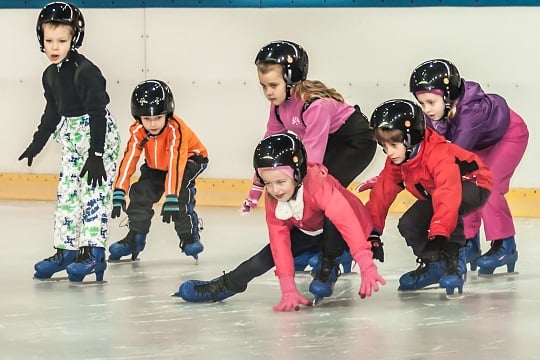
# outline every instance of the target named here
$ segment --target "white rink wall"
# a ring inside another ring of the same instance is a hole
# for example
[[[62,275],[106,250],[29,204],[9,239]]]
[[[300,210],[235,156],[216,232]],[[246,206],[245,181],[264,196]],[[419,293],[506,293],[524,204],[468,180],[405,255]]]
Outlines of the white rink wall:
[[[506,98],[512,108],[524,117],[531,134],[528,150],[512,182],[512,187],[540,188],[540,169],[534,159],[540,148],[536,138],[540,131],[536,105],[540,96],[540,75],[537,70],[540,51],[540,7],[474,7],[379,8],[199,9],[185,8],[163,9],[82,9],[86,22],[85,39],[80,51],[100,67],[106,78],[111,102],[109,108],[118,121],[124,145],[131,120],[129,104],[131,91],[138,82],[148,78],[162,79],[170,84],[176,100],[176,111],[198,134],[209,149],[211,162],[204,178],[250,178],[252,151],[264,132],[269,107],[260,90],[253,60],[260,47],[273,40],[286,39],[303,44],[310,56],[309,79],[318,79],[340,91],[350,103],[359,104],[368,117],[378,104],[392,98],[413,98],[408,91],[408,79],[415,66],[427,59],[439,57],[451,60],[458,66],[463,77],[480,83],[487,92],[496,92]],[[51,139],[31,168],[16,160],[28,144],[39,122],[44,105],[41,75],[48,63],[45,55],[40,53],[35,33],[35,24],[39,10],[4,10],[0,11],[0,29],[4,40],[0,66],[0,106],[3,111],[4,136],[0,144],[0,173],[34,173],[57,174],[59,166],[60,148]],[[375,175],[382,166],[384,157],[380,150],[374,161],[359,180]]]

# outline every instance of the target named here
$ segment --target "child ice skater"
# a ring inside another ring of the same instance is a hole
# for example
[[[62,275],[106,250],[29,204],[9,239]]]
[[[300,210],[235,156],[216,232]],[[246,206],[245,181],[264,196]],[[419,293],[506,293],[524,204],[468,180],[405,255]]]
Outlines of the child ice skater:
[[[111,245],[109,260],[115,261],[124,256],[130,256],[133,261],[144,248],[154,212],[153,205],[166,195],[161,211],[162,221],[168,223],[173,222],[179,239],[179,248],[188,256],[192,256],[197,260],[199,254],[204,248],[200,240],[198,215],[195,210],[196,178],[206,169],[208,162],[207,150],[198,137],[181,118],[174,114],[175,106],[173,95],[168,85],[161,80],[145,80],[137,85],[133,91],[131,99],[131,112],[135,121],[129,129],[129,138],[114,186],[113,207],[112,218],[120,216],[122,210],[127,211],[129,231],[125,238]],[[140,178],[130,186],[130,180],[135,171],[139,158],[144,150],[144,161],[140,169]],[[126,210],[126,195],[129,191],[130,202]]]
[[[249,281],[276,266],[275,274],[279,279],[282,295],[280,303],[273,308],[277,311],[298,310],[300,305],[308,305],[312,303],[297,291],[294,279],[295,272],[294,257],[303,252],[322,247],[324,253],[331,254],[331,258],[322,258],[319,273],[325,273],[335,284],[339,263],[335,260],[347,244],[354,259],[360,266],[361,283],[359,294],[361,298],[372,295],[372,291],[378,291],[379,284],[385,284],[385,280],[379,275],[373,261],[372,244],[368,239],[372,226],[368,213],[359,199],[345,188],[330,174],[324,165],[307,162],[305,149],[298,137],[292,134],[276,134],[263,139],[255,149],[253,165],[260,182],[265,186],[267,195],[265,199],[266,220],[271,243],[266,246],[257,254],[229,273],[210,281],[201,281],[191,280],[182,284],[175,295],[180,296],[185,300],[194,302],[223,300],[237,293],[245,291]],[[329,219],[337,228],[339,236],[327,236],[325,218]],[[309,288],[318,281],[316,276]]]
[[[456,287],[461,294],[466,277],[465,240],[462,216],[479,208],[486,202],[492,188],[492,176],[489,170],[475,154],[449,142],[430,128],[426,128],[422,109],[412,101],[398,99],[386,101],[374,110],[370,122],[375,131],[376,139],[387,156],[383,170],[373,187],[367,204],[376,233],[382,233],[389,208],[399,192],[406,188],[417,200],[400,218],[398,226],[399,231],[418,259],[419,266],[416,270],[408,272],[399,279],[399,290],[417,290],[433,284],[439,284],[451,296]]]
[[[55,2],[44,6],[39,15],[36,28],[39,45],[51,63],[44,72],[42,80],[46,101],[46,106],[39,125],[31,143],[18,159],[27,159],[28,166],[32,166],[33,158],[39,154],[52,134],[62,147],[61,168],[57,193],[58,202],[55,212],[53,247],[57,250],[54,255],[36,263],[34,278],[43,280],[51,278],[53,274],[66,269],[69,279],[74,282],[81,282],[87,274],[96,273],[96,281],[102,281],[106,267],[105,248],[109,231],[109,219],[112,203],[112,182],[116,173],[116,165],[119,149],[119,139],[116,122],[107,109],[109,97],[106,91],[106,82],[99,68],[76,51],[83,43],[85,22],[81,12],[73,3]]]
[[[271,104],[265,137],[274,134],[292,131],[299,136],[305,146],[310,162],[325,164],[328,170],[345,188],[367,167],[374,157],[376,149],[373,132],[369,127],[369,122],[358,106],[345,103],[343,96],[334,89],[317,80],[307,80],[309,61],[307,51],[300,45],[290,41],[273,41],[260,49],[255,60],[260,84],[264,95]],[[241,208],[242,213],[256,207],[264,187],[258,182],[258,177],[254,175],[254,182]],[[316,253],[303,253],[295,259],[296,270],[304,270],[310,258]],[[347,251],[341,258],[345,271],[349,273],[352,259]],[[328,224],[328,231],[331,231],[332,224]]]
[[[493,175],[493,192],[484,206],[464,217],[465,233],[467,240],[467,261],[471,263],[471,270],[475,270],[478,264],[480,274],[492,274],[496,268],[506,265],[508,272],[513,272],[518,256],[515,240],[515,228],[512,217],[505,195],[509,190],[510,180],[522,158],[527,146],[529,134],[526,124],[521,117],[510,108],[504,98],[495,94],[486,94],[478,83],[462,79],[456,66],[446,59],[433,59],[420,64],[412,73],[410,80],[410,90],[421,104],[425,114],[427,123],[451,142],[475,153],[491,171]],[[480,247],[479,230],[483,221],[486,240],[491,242],[491,248],[482,256]]]

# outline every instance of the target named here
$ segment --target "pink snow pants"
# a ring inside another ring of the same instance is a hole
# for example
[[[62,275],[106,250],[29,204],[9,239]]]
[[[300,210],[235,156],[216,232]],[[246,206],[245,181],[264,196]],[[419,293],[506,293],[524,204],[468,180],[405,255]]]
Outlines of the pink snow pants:
[[[492,192],[486,203],[482,208],[464,216],[465,235],[467,239],[474,237],[478,233],[482,222],[483,222],[486,240],[490,241],[507,238],[515,235],[515,229],[510,209],[504,195],[509,191],[510,180],[523,156],[528,143],[529,133],[526,125],[522,118],[510,109],[510,122],[508,130],[498,143],[482,150],[474,151],[492,172],[494,184]]]

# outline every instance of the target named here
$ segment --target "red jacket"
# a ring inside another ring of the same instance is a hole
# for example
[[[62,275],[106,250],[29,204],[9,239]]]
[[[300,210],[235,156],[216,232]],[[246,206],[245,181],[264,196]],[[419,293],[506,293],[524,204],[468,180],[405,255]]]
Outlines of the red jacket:
[[[174,114],[166,123],[164,130],[158,136],[148,136],[146,131],[140,122],[134,122],[129,129],[130,135],[123,158],[120,163],[118,174],[115,184],[115,188],[123,189],[127,194],[130,184],[131,177],[134,173],[141,154],[144,148],[145,161],[149,168],[165,171],[167,171],[165,182],[165,195],[179,195],[183,174],[189,157],[193,155],[200,155],[206,158],[208,155],[207,150],[193,131],[188,127],[184,121]]]
[[[367,239],[372,229],[372,225],[367,210],[359,199],[344,187],[332,176],[328,172],[327,168],[322,164],[309,163],[306,176],[303,181],[303,211],[299,221],[294,216],[282,221],[276,217],[277,200],[266,193],[265,203],[267,227],[269,232],[270,244],[276,268],[277,277],[288,276],[294,276],[295,270],[291,247],[290,231],[295,226],[306,233],[322,231],[324,216],[328,217],[340,232],[348,245],[352,254],[365,249],[372,249]]]
[[[432,199],[434,214],[430,223],[429,236],[441,235],[448,238],[457,225],[458,211],[462,201],[462,181],[475,181],[477,185],[488,190],[492,190],[492,175],[490,171],[482,162],[477,155],[447,141],[440,135],[430,128],[426,128],[425,139],[421,142],[419,151],[412,159],[399,165],[394,164],[391,160],[387,159],[380,178],[374,186],[370,194],[370,198],[366,206],[369,210],[375,229],[383,231],[389,207],[395,199],[398,193],[405,188],[419,200]]]

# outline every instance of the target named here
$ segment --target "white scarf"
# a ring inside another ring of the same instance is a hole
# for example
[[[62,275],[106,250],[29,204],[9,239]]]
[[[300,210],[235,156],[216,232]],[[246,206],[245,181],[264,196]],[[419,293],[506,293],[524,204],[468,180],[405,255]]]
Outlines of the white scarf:
[[[303,184],[298,189],[295,200],[291,199],[285,202],[280,201],[279,200],[275,210],[275,215],[277,219],[282,220],[286,220],[293,217],[297,220],[301,220],[303,216],[304,203],[303,200]]]

